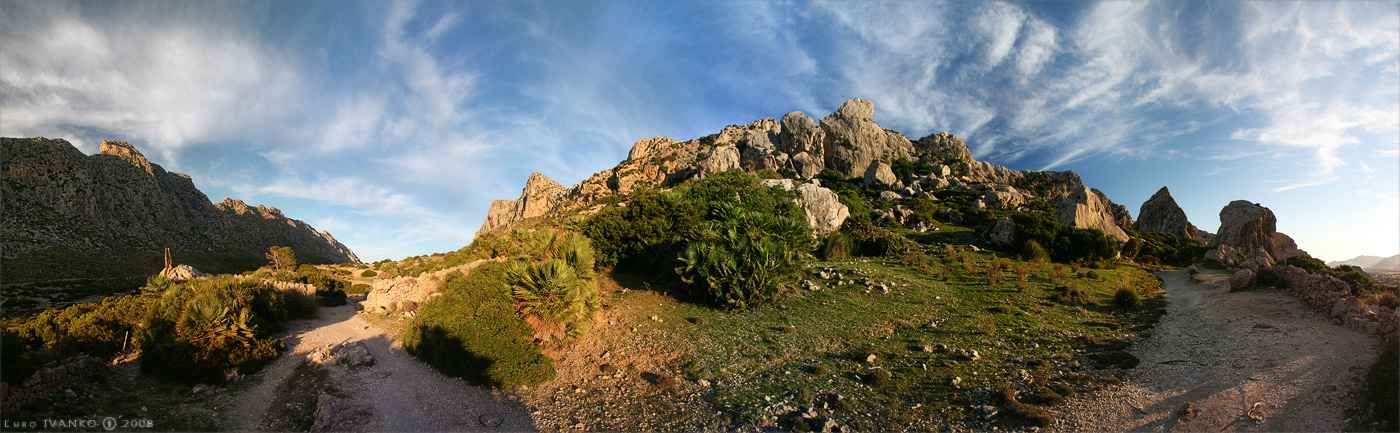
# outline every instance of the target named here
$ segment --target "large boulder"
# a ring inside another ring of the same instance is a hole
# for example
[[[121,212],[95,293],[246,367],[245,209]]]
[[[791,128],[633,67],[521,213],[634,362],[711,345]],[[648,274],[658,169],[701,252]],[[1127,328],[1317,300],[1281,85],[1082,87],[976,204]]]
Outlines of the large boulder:
[[[1116,224],[1106,205],[1088,188],[1081,185],[1064,198],[1055,214],[1056,220],[1063,224],[1080,228],[1089,228],[1098,229],[1111,238],[1120,243],[1126,242],[1130,239],[1125,232]]]
[[[989,243],[997,245],[1012,245],[1014,242],[1014,236],[1016,228],[1014,220],[1007,216],[1002,216],[995,222],[994,226],[983,234],[983,238]]]
[[[1148,200],[1142,204],[1137,221],[1132,227],[1139,232],[1157,232],[1170,234],[1184,239],[1198,239],[1200,230],[1189,222],[1184,212],[1175,201],[1167,187],[1163,186]]]
[[[848,178],[862,176],[874,160],[884,158],[894,159],[899,158],[914,159],[913,145],[908,139],[899,133],[884,129],[873,121],[874,106],[869,100],[853,99],[844,103],[833,113],[821,119],[820,124],[822,129],[826,131],[823,155],[825,166]]]
[[[967,146],[962,139],[944,132],[940,132],[923,137],[914,143],[917,151],[921,154],[927,155],[932,160],[940,164],[942,168],[936,167],[934,173],[941,177],[945,177],[952,174],[951,166],[957,167],[968,166],[976,162]]]
[[[1276,231],[1276,218],[1272,211],[1258,204],[1243,200],[1236,200],[1224,207],[1220,213],[1221,226],[1214,238],[1216,244],[1227,245],[1246,251],[1261,248],[1277,260],[1295,256],[1306,255],[1306,252],[1299,250],[1296,244],[1290,237]]]
[[[1025,197],[1019,192],[1012,189],[1004,191],[995,190],[989,191],[983,196],[982,200],[987,207],[999,210],[1014,210],[1025,204]]]
[[[1253,285],[1256,280],[1255,272],[1248,269],[1241,269],[1232,275],[1229,280],[1230,290],[1238,290],[1247,288]]]
[[[564,200],[568,192],[565,188],[538,172],[534,172],[530,175],[520,197],[515,200],[494,200],[491,205],[486,219],[476,235],[486,233],[498,227],[505,226],[517,221],[542,215],[549,211]],[[737,165],[737,152],[734,156]]]
[[[893,187],[899,183],[890,166],[882,161],[878,160],[873,160],[864,172],[864,187],[867,189],[887,189]]]
[[[814,233],[819,236],[824,236],[838,230],[844,222],[850,215],[848,207],[841,203],[837,194],[829,189],[822,187],[814,181],[800,185],[795,189],[798,206],[802,208]]]
[[[373,409],[371,405],[359,401],[322,394],[318,397],[316,410],[313,415],[313,424],[309,430],[314,432],[333,431],[350,431],[369,422],[373,416]]]

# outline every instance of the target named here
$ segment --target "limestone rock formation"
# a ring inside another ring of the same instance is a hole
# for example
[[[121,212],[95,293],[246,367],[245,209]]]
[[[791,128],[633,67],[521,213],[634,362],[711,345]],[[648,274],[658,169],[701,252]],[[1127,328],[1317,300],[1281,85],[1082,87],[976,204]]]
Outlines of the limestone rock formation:
[[[1221,226],[1214,239],[1217,244],[1230,246],[1247,251],[1260,247],[1275,259],[1279,260],[1307,254],[1299,249],[1296,244],[1290,237],[1276,231],[1276,218],[1272,211],[1258,204],[1242,200],[1236,200],[1224,207],[1220,213]]]
[[[824,236],[837,231],[850,215],[848,207],[841,203],[837,194],[813,181],[798,186],[795,190],[798,197],[798,206],[802,208],[807,217],[808,222],[814,233],[819,236]]]
[[[1116,225],[1105,204],[1089,188],[1082,186],[1063,199],[1055,215],[1056,219],[1063,224],[1080,228],[1093,228],[1103,231],[1106,235],[1120,243],[1129,241],[1127,234]]]
[[[319,232],[304,222],[287,218],[280,210],[263,206],[251,207],[238,200],[226,199],[216,204],[196,188],[188,175],[169,172],[148,160],[130,143],[104,140],[99,154],[88,156],[63,139],[30,138],[0,138],[0,167],[4,181],[0,188],[5,218],[0,219],[0,254],[5,282],[69,278],[153,275],[164,268],[159,251],[168,247],[177,261],[214,273],[235,272],[254,269],[267,261],[263,256],[271,246],[290,246],[301,261],[312,263],[359,263],[357,256],[326,232]],[[63,266],[52,266],[53,257],[62,257]]]
[[[848,178],[862,176],[874,160],[886,158],[890,160],[901,158],[912,159],[914,155],[912,143],[902,135],[879,126],[873,120],[874,106],[869,100],[853,99],[844,103],[833,113],[821,119],[820,125],[826,132],[824,162],[827,167]]]
[[[162,270],[158,275],[173,281],[179,281],[197,278],[208,275],[188,265],[181,264],[173,267]]]
[[[520,197],[515,200],[494,200],[487,215],[486,219],[477,234],[489,232],[494,228],[507,225],[513,222],[542,215],[551,210],[564,199],[567,192],[562,186],[540,173],[536,172],[530,175]]]
[[[1134,223],[1129,212],[1125,206],[1115,203],[1107,197],[1105,193],[1097,189],[1090,189],[1094,194],[1098,196],[1100,200],[1105,206],[1112,217],[1115,224],[1123,228],[1129,228],[1133,227]]]
[[[1175,201],[1167,187],[1164,186],[1142,205],[1139,212],[1138,221],[1133,225],[1134,229],[1140,232],[1161,232],[1187,239],[1197,239],[1199,230],[1189,222],[1184,212]]]
[[[1000,210],[1015,210],[1022,206],[1026,201],[1024,196],[1013,188],[1009,188],[1003,191],[993,190],[987,192],[981,200],[989,208]]]

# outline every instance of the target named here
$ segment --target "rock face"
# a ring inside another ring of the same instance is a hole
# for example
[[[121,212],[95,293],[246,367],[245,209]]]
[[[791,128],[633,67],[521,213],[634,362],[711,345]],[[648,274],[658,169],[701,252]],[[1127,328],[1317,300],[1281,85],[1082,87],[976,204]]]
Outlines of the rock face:
[[[1142,204],[1139,212],[1138,221],[1133,225],[1134,229],[1140,232],[1161,232],[1187,239],[1197,239],[1199,230],[1189,222],[1184,212],[1175,201],[1167,187],[1164,186],[1147,201]]]
[[[1082,186],[1063,199],[1055,215],[1056,219],[1063,224],[1080,228],[1091,228],[1103,231],[1107,236],[1119,242],[1128,242],[1128,235],[1119,228],[1114,221],[1105,204],[1089,188]]]
[[[530,175],[520,197],[515,200],[493,200],[485,221],[476,235],[488,232],[497,227],[504,226],[517,221],[542,215],[551,210],[564,199],[567,192],[562,186],[540,173],[536,172]],[[637,152],[634,147],[633,153]]]
[[[1268,208],[1243,200],[1236,200],[1227,205],[1220,213],[1221,228],[1214,238],[1216,244],[1231,246],[1246,251],[1261,248],[1275,259],[1280,260],[1295,256],[1306,255],[1289,236],[1276,232],[1276,217]]]
[[[290,246],[301,261],[312,263],[359,263],[357,256],[326,232],[319,232],[304,222],[287,218],[276,208],[252,207],[231,198],[215,204],[196,188],[188,175],[166,172],[160,165],[149,162],[135,147],[125,142],[104,141],[99,154],[87,156],[65,140],[39,138],[0,138],[4,182],[0,187],[5,218],[0,223],[0,257],[3,261],[3,279],[7,282],[68,278],[153,275],[163,269],[161,249],[170,247],[175,260],[215,273],[251,271],[266,262],[264,255],[271,246]],[[56,256],[62,258],[63,266],[54,266],[47,261]]]
[[[1124,228],[1129,228],[1133,227],[1134,223],[1126,207],[1115,203],[1107,197],[1105,193],[1097,189],[1090,189],[1096,195],[1105,206],[1117,226]]]

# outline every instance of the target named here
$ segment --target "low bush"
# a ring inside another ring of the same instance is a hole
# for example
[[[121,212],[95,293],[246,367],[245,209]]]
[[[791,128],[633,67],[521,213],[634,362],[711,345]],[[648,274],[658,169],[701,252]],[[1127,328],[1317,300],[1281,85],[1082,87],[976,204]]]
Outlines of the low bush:
[[[1013,215],[1016,225],[1015,238],[1018,244],[1016,249],[1025,253],[1028,242],[1034,241],[1046,250],[1052,260],[1065,263],[1078,261],[1091,262],[1114,259],[1117,251],[1115,242],[1097,229],[1086,229],[1067,226],[1045,215],[1026,213],[1017,213]]]
[[[434,298],[422,306],[404,338],[404,347],[411,353],[445,374],[462,378],[475,385],[509,388],[537,385],[555,377],[553,361],[541,354],[539,347],[532,342],[533,329],[517,311],[515,300],[508,291],[510,276],[507,264],[488,263],[474,269],[468,276],[457,272],[449,274],[443,284],[443,295]]]
[[[803,220],[749,211],[736,206],[722,203],[712,208],[707,220],[695,225],[687,235],[687,245],[680,257],[681,264],[676,269],[684,282],[702,289],[716,304],[733,309],[742,309],[774,302],[783,294],[793,289],[792,284],[807,258],[811,246],[810,229]]]
[[[360,276],[363,277],[370,278],[375,277],[379,274],[375,270],[369,269],[366,270],[362,272],[361,272]]]
[[[354,284],[344,291],[348,296],[354,296],[363,295],[368,293],[372,290],[371,286],[364,284]]]

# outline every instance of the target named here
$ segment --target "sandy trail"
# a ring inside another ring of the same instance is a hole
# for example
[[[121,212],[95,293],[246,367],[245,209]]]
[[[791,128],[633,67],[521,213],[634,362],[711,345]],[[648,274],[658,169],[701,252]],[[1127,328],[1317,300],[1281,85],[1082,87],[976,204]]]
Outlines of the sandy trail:
[[[333,345],[361,342],[376,361],[373,367],[348,369],[338,366],[330,368],[335,386],[354,400],[368,404],[373,408],[373,419],[353,431],[534,431],[531,418],[519,404],[503,401],[488,388],[471,386],[460,379],[444,376],[404,351],[393,337],[357,316],[352,302],[345,306],[321,309],[318,319],[291,322],[285,341],[290,350],[250,379],[256,383],[235,399],[239,404],[229,422],[228,430],[257,431],[264,428],[260,423],[279,386],[313,350]]]
[[[1081,431],[1338,431],[1348,427],[1347,411],[1358,404],[1365,372],[1379,355],[1380,340],[1335,323],[1332,319],[1303,303],[1295,294],[1281,291],[1229,292],[1227,275],[1204,273],[1193,283],[1185,271],[1159,272],[1170,303],[1166,314],[1149,337],[1130,350],[1143,362],[1125,374],[1123,385],[1076,397],[1057,410],[1062,416],[1053,427],[1058,430]],[[1178,410],[1188,401],[1195,410],[1189,415],[1178,415]]]

